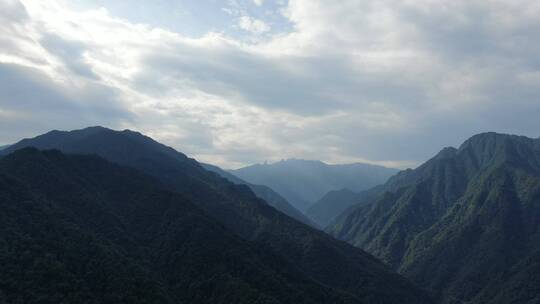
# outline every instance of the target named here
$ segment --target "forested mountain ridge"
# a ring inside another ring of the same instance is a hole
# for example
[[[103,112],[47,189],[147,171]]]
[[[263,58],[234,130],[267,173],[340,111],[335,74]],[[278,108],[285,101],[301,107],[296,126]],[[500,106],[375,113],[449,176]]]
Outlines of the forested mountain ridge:
[[[67,156],[57,151],[40,151],[26,147],[0,159],[0,243],[0,302],[5,303],[165,303],[322,303],[357,303],[354,297],[321,285],[304,275],[298,268],[259,245],[241,239],[218,223],[180,194],[172,192],[156,180],[139,172],[110,163],[96,156]]]
[[[194,160],[139,133],[130,131],[115,131],[100,127],[95,127],[69,132],[53,131],[35,138],[24,140],[1,152],[6,153],[27,146],[32,146],[42,149],[56,148],[67,153],[96,154],[110,161],[139,170],[160,180],[171,191],[180,193],[212,218],[244,240],[256,242],[258,246],[294,265],[307,277],[325,286],[348,294],[358,302],[393,303],[432,303],[425,293],[400,276],[394,273],[370,255],[341,241],[336,240],[322,232],[301,223],[278,211],[255,196],[247,186],[234,184],[203,168]]]
[[[377,198],[368,203],[349,210],[338,218],[328,230],[332,234],[372,253],[418,284],[431,290],[442,303],[536,303],[540,301],[540,275],[531,269],[538,269],[540,245],[540,140],[520,136],[491,133],[484,133],[472,137],[461,145],[459,149],[446,148],[433,158],[418,168],[401,172],[393,177],[380,189]]]

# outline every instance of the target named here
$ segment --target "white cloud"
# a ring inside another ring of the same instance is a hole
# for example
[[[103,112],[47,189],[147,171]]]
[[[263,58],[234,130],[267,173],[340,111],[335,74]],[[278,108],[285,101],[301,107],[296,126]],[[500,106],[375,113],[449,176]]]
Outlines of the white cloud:
[[[258,6],[262,6],[264,4],[264,0],[253,0],[254,4]]]
[[[243,16],[238,19],[238,26],[242,29],[249,32],[256,34],[258,34],[270,31],[270,26],[265,23],[264,21],[247,16]]]
[[[313,0],[289,0],[282,14],[293,24],[292,32],[270,35],[270,27],[259,20],[246,16],[238,19],[238,26],[251,33],[266,33],[267,39],[248,42],[237,40],[220,33],[209,33],[199,38],[191,38],[169,31],[116,18],[105,9],[81,11],[70,9],[66,2],[30,0],[24,2],[0,0],[0,144],[51,129],[64,129],[100,124],[121,128],[134,128],[149,134],[199,159],[228,167],[234,167],[253,162],[291,157],[320,159],[333,162],[360,160],[403,166],[426,159],[443,146],[454,145],[476,132],[492,130],[538,136],[540,105],[540,61],[537,56],[540,46],[536,38],[540,32],[540,5],[532,1],[461,0],[444,3],[432,0],[412,1],[372,1],[344,0],[339,3]]]

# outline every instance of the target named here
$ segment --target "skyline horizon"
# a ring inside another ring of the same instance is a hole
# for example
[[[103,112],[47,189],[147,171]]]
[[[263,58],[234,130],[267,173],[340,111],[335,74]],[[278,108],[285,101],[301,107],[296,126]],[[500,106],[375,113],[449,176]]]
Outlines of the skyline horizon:
[[[95,125],[77,129],[66,130],[54,129],[39,134],[35,134],[30,136],[21,138],[13,143],[5,144],[0,142],[0,149],[4,149],[15,144],[24,139],[31,139],[55,131],[66,132],[76,131],[93,128],[102,128],[115,131],[127,131],[139,133],[174,149],[179,152],[184,154],[200,163],[207,163],[228,171],[232,171],[252,166],[261,165],[274,165],[281,162],[294,161],[320,162],[327,165],[349,165],[360,164],[378,166],[391,169],[396,169],[401,171],[411,169],[416,169],[424,163],[428,161],[442,151],[448,148],[459,149],[460,146],[468,140],[478,135],[493,133],[501,135],[506,135],[524,137],[535,140],[540,139],[540,136],[535,137],[518,134],[490,131],[482,132],[471,135],[458,144],[456,145],[447,145],[440,148],[436,153],[425,159],[420,161],[413,166],[401,167],[385,165],[384,162],[371,162],[368,160],[363,160],[348,162],[332,162],[322,159],[311,159],[297,156],[285,157],[263,160],[252,163],[247,163],[237,167],[225,167],[219,164],[202,160],[183,151],[180,147],[176,147],[151,136],[141,131],[133,129],[116,129],[100,125]]]

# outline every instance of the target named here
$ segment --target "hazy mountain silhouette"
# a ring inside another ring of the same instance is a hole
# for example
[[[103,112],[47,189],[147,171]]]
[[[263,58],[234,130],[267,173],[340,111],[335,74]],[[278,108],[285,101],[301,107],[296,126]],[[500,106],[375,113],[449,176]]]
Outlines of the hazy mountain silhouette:
[[[174,150],[136,132],[128,131],[115,131],[100,127],[94,127],[70,132],[53,131],[35,138],[22,140],[1,153],[6,153],[28,146],[32,146],[42,149],[56,148],[67,153],[96,154],[112,162],[137,169],[158,179],[171,191],[180,194],[233,233],[283,262],[282,265],[292,265],[306,277],[341,294],[346,293],[357,303],[431,303],[424,293],[402,277],[392,272],[384,265],[367,253],[344,242],[336,240],[324,233],[299,222],[277,210],[255,196],[247,186],[234,184],[212,172],[205,170],[197,162]]]
[[[287,200],[267,186],[261,185],[257,185],[249,183],[220,168],[217,166],[209,164],[201,163],[204,168],[209,171],[214,172],[233,183],[241,185],[247,185],[253,192],[257,196],[278,210],[288,215],[301,222],[314,227],[319,226],[309,219],[302,213],[292,206]]]
[[[350,209],[340,216],[328,230],[332,234],[372,253],[421,286],[429,288],[442,303],[540,303],[540,189],[540,140],[517,136],[492,133],[485,133],[474,136],[461,145],[459,149],[447,148],[418,168],[401,172],[393,177],[383,186],[376,190],[377,198]]]
[[[319,161],[290,159],[271,164],[258,164],[230,171],[235,175],[251,183],[264,185],[268,186],[286,198],[294,207],[303,212],[330,191],[347,188],[352,191],[359,192],[385,182],[391,175],[395,174],[397,170],[374,165],[360,163],[341,165],[329,165]]]
[[[362,192],[358,193],[345,188],[340,190],[330,191],[314,204],[306,211],[306,215],[320,226],[325,227],[331,223],[334,219],[350,207],[362,201]]]

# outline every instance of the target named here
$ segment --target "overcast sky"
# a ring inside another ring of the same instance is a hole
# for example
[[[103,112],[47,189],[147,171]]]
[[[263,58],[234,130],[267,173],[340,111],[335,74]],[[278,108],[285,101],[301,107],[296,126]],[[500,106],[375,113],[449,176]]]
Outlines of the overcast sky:
[[[141,131],[199,160],[231,168],[253,163],[290,158],[319,159],[330,163],[367,162],[402,168],[419,164],[446,146],[456,146],[475,133],[493,131],[540,137],[540,2],[527,0],[404,0],[400,1],[336,0],[180,0],[176,1],[118,0],[31,1],[0,0],[0,146],[54,129],[67,130],[96,125]]]

